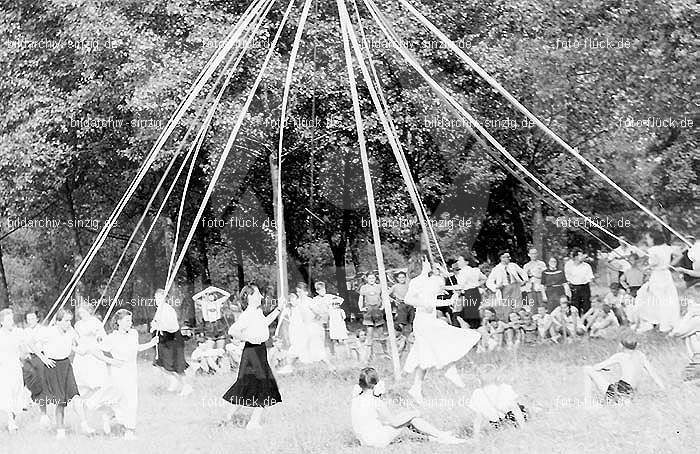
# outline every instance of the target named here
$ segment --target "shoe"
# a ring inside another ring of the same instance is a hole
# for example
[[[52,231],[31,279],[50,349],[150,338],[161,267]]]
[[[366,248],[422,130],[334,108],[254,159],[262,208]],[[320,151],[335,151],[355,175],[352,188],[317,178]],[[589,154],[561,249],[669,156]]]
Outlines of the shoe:
[[[184,384],[181,391],[180,390],[179,396],[184,397],[186,397],[193,393],[193,388],[192,386],[188,384]]]
[[[58,440],[62,440],[66,438],[66,434],[65,429],[57,429],[56,435],[56,439]]]
[[[105,435],[110,435],[111,433],[111,419],[108,415],[103,415],[102,418],[102,425],[103,431]]]
[[[83,421],[80,426],[83,433],[87,435],[91,435],[95,434],[95,430],[91,427],[89,425],[87,422],[88,421]]]
[[[39,422],[40,422],[40,426],[44,428],[48,428],[51,426],[51,422],[48,416],[49,415],[43,414],[45,415],[42,415]]]

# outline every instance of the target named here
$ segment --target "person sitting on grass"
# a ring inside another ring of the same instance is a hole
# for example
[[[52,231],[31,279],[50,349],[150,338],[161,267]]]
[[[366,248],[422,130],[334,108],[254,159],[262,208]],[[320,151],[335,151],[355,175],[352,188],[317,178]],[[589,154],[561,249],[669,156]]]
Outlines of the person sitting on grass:
[[[554,342],[558,342],[562,335],[571,343],[577,336],[577,331],[579,331],[583,328],[580,322],[577,308],[570,306],[569,300],[566,296],[562,296],[560,300],[560,305],[552,311],[551,315],[552,319],[552,323],[550,329],[550,334]]]
[[[583,367],[584,381],[584,401],[590,406],[593,402],[593,392],[595,387],[600,391],[606,393],[606,402],[619,403],[622,399],[631,397],[639,386],[645,371],[661,389],[665,390],[664,384],[651,365],[645,354],[637,349],[638,339],[634,332],[628,331],[621,336],[622,351],[614,354],[609,358],[597,364]],[[619,374],[612,370],[613,366],[619,365]]]
[[[191,360],[193,363],[193,369],[192,374],[199,372],[205,374],[221,372],[222,368],[218,362],[223,358],[225,353],[224,349],[219,349],[215,348],[215,341],[212,339],[206,339],[198,345],[198,347],[191,353]]]
[[[440,430],[421,417],[417,411],[409,411],[398,413],[392,413],[381,397],[384,392],[384,383],[380,380],[377,371],[373,368],[369,367],[361,370],[358,382],[353,391],[351,410],[352,427],[356,437],[363,446],[383,448],[395,441],[402,432],[406,429],[428,436],[430,440],[446,444],[455,444],[467,442],[466,440],[460,439],[448,432]]]
[[[509,349],[517,348],[524,340],[524,330],[522,326],[522,321],[518,313],[513,311],[508,314],[508,321],[505,325],[504,336],[506,344]]]
[[[618,320],[613,312],[611,307],[606,304],[602,304],[601,314],[590,326],[589,334],[591,338],[598,338],[613,339],[617,334],[619,326],[620,326]]]
[[[506,328],[506,324],[497,318],[495,310],[491,308],[485,308],[482,320],[482,325],[478,330],[481,336],[477,349],[478,352],[499,350],[503,344],[504,334]]]
[[[518,402],[518,395],[509,384],[498,383],[498,376],[489,371],[489,384],[473,390],[468,406],[475,414],[473,424],[472,437],[473,441],[479,441],[483,427],[488,423],[493,429],[500,429],[510,425],[520,429],[528,418],[528,410]]]
[[[620,325],[626,325],[629,323],[626,316],[625,309],[630,300],[632,300],[631,296],[624,290],[618,282],[614,282],[610,284],[610,291],[605,296],[603,300],[604,303],[610,306]]]
[[[582,335],[590,331],[592,325],[600,318],[605,316],[602,309],[603,303],[599,297],[595,297],[592,302],[591,307],[580,319],[580,325],[583,329],[578,329],[578,334]]]
[[[537,324],[534,319],[532,314],[527,310],[523,307],[518,313],[521,319],[521,324],[523,332],[523,343],[532,343],[536,342],[538,336],[537,331]],[[544,310],[544,306],[537,306],[543,308]]]
[[[532,316],[533,321],[536,325],[537,332],[539,341],[544,342],[548,340],[554,340],[551,336],[550,329],[552,325],[552,316],[548,314],[545,306],[538,306],[536,314]]]

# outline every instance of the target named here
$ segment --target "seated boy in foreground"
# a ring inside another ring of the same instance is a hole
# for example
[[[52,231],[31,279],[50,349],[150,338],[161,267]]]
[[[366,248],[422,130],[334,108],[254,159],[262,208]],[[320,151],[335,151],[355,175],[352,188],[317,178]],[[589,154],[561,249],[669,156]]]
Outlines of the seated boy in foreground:
[[[638,343],[637,337],[631,332],[627,332],[622,335],[621,340],[622,351],[614,354],[606,360],[592,366],[583,367],[584,377],[584,402],[592,405],[593,391],[593,386],[606,393],[606,402],[619,402],[622,398],[629,397],[634,393],[643,377],[645,370],[662,390],[666,388],[643,352],[636,350]],[[610,368],[618,364],[621,372],[617,375]]]

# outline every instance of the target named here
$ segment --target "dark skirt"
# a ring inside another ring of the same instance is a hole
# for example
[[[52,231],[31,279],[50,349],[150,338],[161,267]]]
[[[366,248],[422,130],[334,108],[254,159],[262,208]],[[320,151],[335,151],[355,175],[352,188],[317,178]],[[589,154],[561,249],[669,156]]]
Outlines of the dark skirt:
[[[224,395],[223,399],[232,404],[249,407],[266,407],[281,402],[281,398],[277,384],[267,358],[267,349],[265,344],[253,344],[246,342],[241,357],[237,380]]]
[[[43,390],[41,398],[45,404],[66,405],[76,396],[79,396],[79,391],[76,383],[72,366],[70,361],[67,357],[66,359],[54,360],[56,365],[52,368],[44,366]]]
[[[167,371],[183,374],[189,366],[185,359],[185,340],[179,330],[173,333],[165,332],[159,333],[159,342],[157,348],[157,357],[153,364]]]
[[[24,386],[30,391],[32,400],[37,403],[40,403],[44,388],[44,371],[46,367],[36,354],[32,353],[23,363],[22,367]]]
[[[461,316],[468,324],[471,329],[478,329],[481,325],[481,320],[480,309],[482,301],[482,297],[478,288],[473,288],[464,291],[462,298],[463,298],[463,307]]]
[[[547,296],[546,308],[548,313],[555,309],[559,304],[561,297],[565,295],[565,291],[563,285],[545,286],[545,293]]]

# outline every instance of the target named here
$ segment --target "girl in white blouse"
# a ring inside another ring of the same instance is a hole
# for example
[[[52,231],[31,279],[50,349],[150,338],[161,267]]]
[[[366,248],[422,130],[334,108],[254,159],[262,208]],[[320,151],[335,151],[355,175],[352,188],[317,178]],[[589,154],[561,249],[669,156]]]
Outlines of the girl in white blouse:
[[[229,330],[229,334],[234,338],[245,342],[238,373],[237,380],[223,396],[224,400],[234,405],[234,409],[229,413],[227,420],[231,420],[236,411],[243,407],[252,407],[253,411],[246,429],[256,429],[261,427],[262,410],[282,401],[277,384],[268,362],[266,343],[269,337],[269,326],[280,313],[278,308],[268,315],[264,315],[261,308],[262,296],[256,284],[249,284],[241,290],[241,306],[245,308],[242,314]]]

